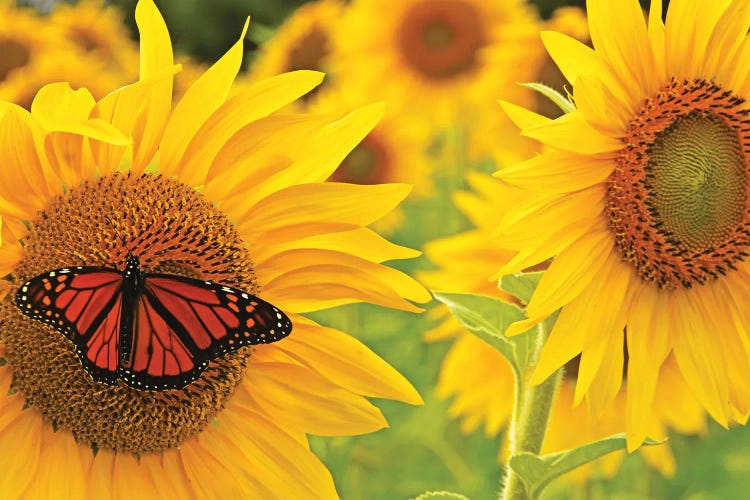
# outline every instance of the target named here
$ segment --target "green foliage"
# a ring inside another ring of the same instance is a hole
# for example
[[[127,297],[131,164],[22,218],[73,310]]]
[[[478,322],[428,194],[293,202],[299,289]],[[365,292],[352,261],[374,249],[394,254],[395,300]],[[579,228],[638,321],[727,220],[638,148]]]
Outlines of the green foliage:
[[[451,312],[466,329],[480,338],[497,350],[508,361],[517,377],[523,377],[526,371],[530,349],[530,342],[534,342],[534,338],[529,332],[509,338],[503,334],[510,324],[522,320],[526,317],[518,306],[490,297],[480,295],[440,293],[433,292],[434,297],[439,301],[447,305]]]
[[[530,83],[522,83],[521,86],[528,88],[540,94],[548,99],[557,106],[565,113],[571,113],[576,109],[573,103],[554,88],[538,82],[532,82]]]
[[[426,492],[418,496],[413,500],[468,500],[468,498],[463,495],[446,491],[433,491],[429,492]]]
[[[528,273],[519,273],[503,276],[499,283],[499,287],[517,298],[526,304],[528,304],[544,273],[542,272],[532,272]]]
[[[510,458],[510,466],[522,479],[531,498],[538,498],[544,488],[554,479],[580,466],[591,462],[597,458],[616,451],[626,449],[626,434],[618,434],[562,452],[539,456],[530,453],[522,452]],[[653,445],[662,444],[648,439],[643,445]]]

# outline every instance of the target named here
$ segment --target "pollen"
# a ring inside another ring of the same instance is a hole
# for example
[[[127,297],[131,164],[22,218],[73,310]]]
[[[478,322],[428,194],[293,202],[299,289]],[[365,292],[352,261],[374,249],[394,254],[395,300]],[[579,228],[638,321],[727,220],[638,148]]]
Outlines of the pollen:
[[[617,157],[615,170],[608,180],[607,215],[622,257],[636,268],[642,280],[664,288],[690,287],[720,278],[748,256],[750,245],[750,203],[748,179],[750,172],[750,113],[743,99],[713,83],[704,80],[674,81],[647,100],[629,125],[625,140],[626,144]]]
[[[14,274],[16,287],[20,287],[30,278],[55,269],[78,266],[104,266],[123,270],[128,255],[138,255],[143,272],[166,273],[219,282],[257,295],[259,291],[249,254],[230,221],[198,192],[176,181],[157,175],[133,175],[115,174],[76,186],[51,201],[31,224],[23,255]],[[28,404],[36,408],[56,427],[70,430],[77,441],[98,450],[104,448],[132,454],[155,453],[174,448],[204,428],[223,408],[242,380],[252,350],[247,347],[213,360],[197,380],[184,388],[154,392],[134,389],[122,383],[111,386],[96,382],[84,371],[76,353],[76,345],[63,334],[42,322],[26,317],[8,299],[0,303],[3,320],[0,338],[6,349],[5,358],[13,370],[13,388],[23,393]]]

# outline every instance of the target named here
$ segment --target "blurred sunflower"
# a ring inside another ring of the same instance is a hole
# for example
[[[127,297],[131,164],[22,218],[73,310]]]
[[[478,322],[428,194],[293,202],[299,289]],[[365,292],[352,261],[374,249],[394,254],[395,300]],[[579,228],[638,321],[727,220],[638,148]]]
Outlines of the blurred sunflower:
[[[123,73],[123,81],[131,81],[137,77],[138,51],[135,43],[131,40],[129,32],[125,25],[123,14],[117,7],[105,4],[104,0],[80,0],[73,4],[62,2],[55,5],[46,21],[60,31],[62,36],[71,42],[80,50],[106,62],[111,69]]]
[[[47,84],[55,82],[65,81],[75,88],[86,87],[95,98],[100,98],[115,89],[127,83],[122,73],[118,71],[112,71],[108,66],[107,62],[95,56],[89,55],[73,50],[54,50],[38,56],[34,62],[13,72],[0,86],[0,99],[15,103],[29,110],[36,93]]]
[[[0,2],[0,89],[5,81],[17,71],[33,63],[39,56],[47,51],[49,47],[54,46],[58,43],[55,31],[46,23],[42,21],[33,9],[15,7],[6,2]]]
[[[328,60],[331,50],[331,31],[334,25],[339,23],[344,10],[344,3],[339,0],[320,0],[302,4],[293,14],[280,25],[272,38],[262,45],[259,52],[250,69],[249,77],[250,81],[270,77],[284,72],[305,69],[323,71],[328,69]]]
[[[514,82],[527,81],[533,77],[536,63],[527,48],[538,36],[539,25],[535,13],[524,1],[487,2],[482,0],[406,0],[398,3],[385,0],[354,0],[333,32],[332,72],[348,85],[373,99],[385,99],[396,114],[401,110],[431,121],[435,128],[457,121],[463,125],[471,125],[481,112],[500,95],[515,96],[523,90]]]
[[[430,131],[423,123],[411,119],[407,116],[392,116],[387,114],[346,157],[330,177],[328,181],[367,185],[386,183],[402,183],[415,186],[410,197],[419,198],[427,196],[432,192],[431,165],[426,149],[429,143]],[[342,87],[328,87],[315,96],[305,110],[315,114],[340,115],[366,103],[366,99],[353,88],[346,85]],[[390,232],[403,224],[404,216],[402,209],[398,208],[373,225],[379,232]]]
[[[425,247],[425,253],[431,261],[439,265],[439,269],[420,274],[421,280],[430,288],[462,293],[477,293],[511,301],[518,301],[498,288],[489,278],[499,266],[511,259],[514,253],[503,249],[491,235],[505,213],[521,199],[523,192],[510,190],[502,182],[482,174],[470,174],[467,180],[475,192],[457,192],[454,199],[460,210],[478,227],[473,230],[430,242]],[[454,341],[441,366],[437,391],[442,398],[454,397],[450,410],[451,416],[461,419],[462,432],[473,432],[483,424],[487,436],[497,435],[510,420],[514,398],[514,377],[509,365],[497,351],[462,328],[458,322],[441,306],[430,313],[439,320],[439,325],[424,335],[427,341],[436,341],[450,339]],[[566,450],[621,432],[625,427],[625,390],[620,391],[612,404],[593,417],[586,405],[574,406],[572,388],[577,375],[577,359],[566,366],[566,375],[553,406],[549,425],[542,452],[549,453]],[[650,412],[648,424],[649,435],[658,439],[666,437],[666,425],[686,434],[705,433],[705,417],[702,409],[692,396],[672,360],[662,367],[663,384]],[[674,459],[668,445],[641,449],[647,461],[665,475],[674,474]],[[596,467],[600,467],[604,475],[612,476],[617,470],[624,454],[614,454],[570,474],[567,478],[581,482],[590,477]]]
[[[481,113],[473,126],[474,133],[469,136],[468,154],[471,159],[479,161],[486,157],[492,158],[497,165],[502,167],[528,159],[539,149],[539,142],[526,137],[518,137],[517,128],[504,113]],[[533,82],[540,83],[564,93],[565,78],[544,49],[541,40],[536,39],[525,48],[531,60],[536,62],[533,74],[528,76],[528,80],[517,80],[523,82]],[[586,12],[577,7],[561,7],[556,9],[550,19],[544,23],[544,29],[557,31],[574,38],[586,44],[590,44]],[[562,110],[550,100],[539,93],[524,89],[518,91],[512,101],[547,117],[554,118],[562,115]],[[499,94],[502,99],[509,99]]]
[[[418,252],[391,244],[365,227],[396,206],[409,190],[403,185],[358,186],[323,182],[383,114],[377,105],[359,109],[338,120],[316,115],[270,115],[319,83],[323,75],[305,70],[262,81],[245,93],[226,99],[242,59],[241,39],[188,90],[182,100],[171,110],[173,56],[167,28],[152,1],[142,0],[135,9],[141,37],[141,80],[95,101],[85,89],[74,91],[66,84],[47,85],[36,96],[30,113],[13,104],[0,103],[0,215],[3,221],[0,260],[6,293],[30,277],[62,265],[121,263],[130,252],[139,255],[143,267],[228,283],[258,294],[289,314],[294,324],[294,334],[277,343],[244,349],[212,361],[202,376],[184,389],[152,392],[95,383],[83,370],[68,340],[45,325],[21,315],[8,296],[0,305],[0,449],[16,452],[0,454],[2,496],[44,497],[51,491],[63,498],[126,496],[193,498],[249,497],[330,498],[337,495],[330,474],[308,448],[306,434],[345,435],[370,432],[387,426],[382,414],[364,396],[397,399],[418,405],[421,397],[401,375],[354,338],[306,319],[300,313],[361,301],[418,312],[408,300],[429,301],[429,294],[411,278],[379,262],[415,256]]]
[[[746,39],[750,20],[750,3],[743,1],[672,0],[663,24],[661,2],[652,2],[647,25],[638,2],[589,0],[587,9],[593,49],[563,34],[548,31],[542,35],[546,48],[572,86],[577,111],[552,120],[507,103],[505,109],[523,130],[523,135],[538,140],[550,149],[538,157],[496,173],[504,181],[529,190],[525,201],[512,209],[500,223],[499,232],[506,245],[520,251],[501,271],[511,273],[556,256],[526,309],[529,319],[510,327],[511,335],[561,309],[532,378],[535,384],[581,353],[575,398],[578,403],[586,396],[594,410],[606,408],[619,392],[622,384],[624,330],[627,326],[628,379],[627,424],[629,450],[639,446],[648,432],[649,412],[662,380],[660,368],[671,353],[696,398],[717,421],[726,427],[733,420],[744,423],[750,412],[750,362],[748,355],[750,317],[744,305],[749,302],[750,200],[748,194],[748,89],[745,66],[750,46]]]

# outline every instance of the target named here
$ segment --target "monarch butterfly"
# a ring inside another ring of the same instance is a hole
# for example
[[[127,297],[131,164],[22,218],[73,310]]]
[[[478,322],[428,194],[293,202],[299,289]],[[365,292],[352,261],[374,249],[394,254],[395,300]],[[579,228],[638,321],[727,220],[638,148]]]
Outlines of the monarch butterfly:
[[[95,381],[116,386],[119,380],[136,389],[155,391],[182,388],[196,380],[207,367],[209,361],[247,345],[275,342],[289,335],[293,324],[284,313],[271,304],[243,291],[217,283],[167,274],[141,273],[138,256],[129,256],[124,271],[106,267],[71,267],[46,272],[24,283],[16,293],[15,302],[23,314],[50,325],[72,341],[84,369]]]

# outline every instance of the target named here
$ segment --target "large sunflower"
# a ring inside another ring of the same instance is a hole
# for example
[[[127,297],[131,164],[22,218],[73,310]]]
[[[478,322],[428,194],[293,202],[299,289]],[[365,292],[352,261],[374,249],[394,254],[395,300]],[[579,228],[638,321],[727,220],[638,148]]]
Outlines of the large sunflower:
[[[499,263],[508,262],[515,253],[500,248],[492,233],[504,215],[519,200],[520,190],[510,190],[499,181],[483,174],[472,174],[467,178],[475,193],[459,192],[454,199],[462,212],[476,224],[476,229],[428,243],[425,247],[426,255],[441,267],[437,270],[423,273],[420,278],[433,289],[494,296],[503,300],[514,300],[488,279]],[[440,324],[426,335],[428,341],[455,339],[441,367],[437,391],[441,396],[454,398],[450,411],[452,416],[461,419],[463,432],[472,432],[482,425],[488,435],[495,435],[506,426],[511,417],[514,386],[513,375],[509,365],[499,353],[478,338],[464,330],[442,307],[432,313],[440,318]],[[619,392],[614,403],[594,417],[585,405],[573,407],[573,392],[578,366],[574,360],[566,369],[566,376],[553,406],[549,427],[542,452],[550,453],[572,448],[622,431],[626,426],[624,414],[625,390]],[[662,367],[663,383],[659,390],[659,396],[650,410],[648,429],[653,437],[664,437],[667,426],[684,433],[702,433],[705,429],[705,418],[702,409],[691,395],[673,361]],[[669,445],[643,449],[645,458],[663,474],[670,475],[674,472],[674,462]],[[611,475],[616,471],[623,455],[617,454],[600,461],[604,474]],[[582,481],[591,475],[593,467],[585,467],[568,477]]]
[[[507,103],[505,109],[523,129],[523,135],[539,140],[551,150],[526,162],[497,172],[505,182],[529,189],[525,202],[512,209],[500,224],[500,234],[519,254],[504,266],[501,273],[511,273],[556,256],[527,307],[529,320],[510,327],[510,335],[561,309],[532,378],[537,383],[581,352],[581,359],[575,399],[578,403],[586,394],[593,409],[603,409],[618,395],[622,382],[624,336],[629,357],[627,419],[629,449],[637,448],[647,434],[649,413],[660,379],[660,368],[671,353],[696,398],[718,422],[746,421],[750,407],[748,332],[750,321],[745,305],[750,299],[747,256],[750,249],[749,147],[746,62],[749,55],[750,2],[740,1],[673,0],[663,24],[660,2],[652,2],[647,25],[639,5],[635,0],[588,1],[589,26],[594,49],[560,33],[546,32],[541,36],[549,52],[572,86],[577,110],[553,121]]]
[[[432,125],[444,126],[456,120],[465,125],[473,125],[479,114],[499,95],[515,96],[523,90],[514,82],[531,80],[536,63],[526,47],[538,37],[538,20],[526,1],[487,2],[482,0],[405,0],[397,3],[384,0],[355,0],[334,32],[334,51],[331,57],[332,72],[348,85],[371,97],[386,100],[391,108],[438,121]]]
[[[19,313],[10,296],[0,303],[0,426],[0,491],[5,498],[55,495],[69,498],[119,496],[168,497],[328,498],[337,496],[330,474],[308,448],[306,434],[343,435],[371,432],[388,424],[364,395],[420,403],[418,394],[406,380],[362,344],[342,332],[320,326],[299,314],[359,300],[412,311],[418,309],[405,299],[429,300],[425,289],[408,277],[379,263],[385,260],[415,256],[416,252],[390,244],[365,227],[404,199],[409,189],[402,185],[357,186],[323,182],[360,139],[368,133],[383,111],[378,106],[359,109],[338,120],[312,115],[268,115],[316,86],[323,76],[314,72],[289,73],[261,82],[241,95],[225,98],[242,61],[241,39],[189,89],[181,101],[171,110],[173,57],[167,28],[151,0],[142,0],[135,10],[141,36],[141,80],[96,102],[85,89],[73,91],[65,83],[43,87],[29,112],[9,103],[0,104],[0,215],[3,221],[0,254],[4,290],[15,290],[28,278],[62,266],[121,265],[129,254],[139,255],[143,268],[226,283],[259,295],[290,315],[295,331],[281,342],[240,350],[212,361],[201,378],[183,389],[149,392],[94,382],[81,367],[72,344],[60,333]]]

